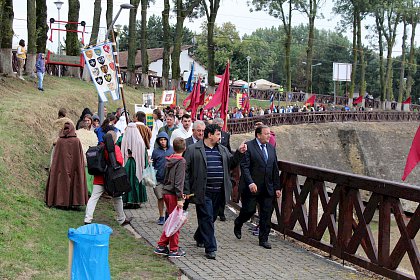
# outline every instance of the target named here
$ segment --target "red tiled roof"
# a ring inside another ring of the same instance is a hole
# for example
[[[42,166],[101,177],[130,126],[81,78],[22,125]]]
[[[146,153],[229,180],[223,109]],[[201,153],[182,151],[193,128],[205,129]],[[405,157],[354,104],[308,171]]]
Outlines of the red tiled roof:
[[[148,49],[147,51],[148,55],[149,63],[151,63],[163,58],[163,48],[156,48],[152,49]],[[119,52],[119,62],[120,68],[127,68],[128,51],[123,51]],[[136,68],[141,67],[142,65],[141,54],[141,50],[137,50],[135,61]],[[186,45],[181,47],[181,51],[185,50],[190,48],[192,46]],[[172,52],[173,47],[171,48],[171,54]]]

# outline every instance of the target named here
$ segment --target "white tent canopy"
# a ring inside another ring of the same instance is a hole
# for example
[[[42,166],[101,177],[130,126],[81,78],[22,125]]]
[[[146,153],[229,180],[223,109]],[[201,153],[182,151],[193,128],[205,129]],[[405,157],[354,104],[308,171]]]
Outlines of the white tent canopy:
[[[255,81],[250,83],[253,89],[265,90],[270,89],[277,89],[281,86],[271,82],[264,79],[259,79]]]

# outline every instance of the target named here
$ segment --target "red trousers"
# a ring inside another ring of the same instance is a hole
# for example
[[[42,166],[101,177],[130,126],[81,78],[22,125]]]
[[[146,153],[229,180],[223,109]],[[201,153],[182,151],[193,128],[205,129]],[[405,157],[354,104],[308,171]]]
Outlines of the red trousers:
[[[165,232],[162,232],[162,234],[158,243],[159,246],[167,246],[169,243],[169,250],[172,251],[177,251],[178,249],[179,237],[179,231],[178,231],[170,237],[166,237]],[[177,206],[177,199],[176,195],[169,194],[165,194],[164,193],[163,198],[168,214],[170,215],[174,210]]]

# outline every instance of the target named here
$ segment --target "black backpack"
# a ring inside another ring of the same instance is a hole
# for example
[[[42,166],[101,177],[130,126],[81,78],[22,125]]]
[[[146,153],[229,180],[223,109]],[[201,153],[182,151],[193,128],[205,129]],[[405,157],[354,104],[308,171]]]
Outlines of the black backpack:
[[[101,145],[88,147],[89,148],[86,153],[86,157],[88,172],[91,175],[101,175],[105,173],[106,167],[106,162],[104,154],[105,149],[103,144],[101,144]]]
[[[108,134],[104,135],[105,148],[108,153],[108,158],[107,165],[104,176],[104,186],[107,193],[113,197],[118,197],[123,195],[131,190],[131,186],[125,168],[120,165],[116,160],[115,153],[115,145],[112,138],[112,135]]]

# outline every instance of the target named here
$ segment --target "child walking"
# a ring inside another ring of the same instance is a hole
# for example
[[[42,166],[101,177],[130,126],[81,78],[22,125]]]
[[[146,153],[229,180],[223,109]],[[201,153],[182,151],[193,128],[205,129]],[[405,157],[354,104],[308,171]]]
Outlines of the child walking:
[[[174,139],[173,148],[175,153],[166,158],[166,163],[164,183],[163,190],[162,189],[164,203],[169,214],[173,212],[176,207],[182,209],[183,205],[183,191],[185,175],[186,162],[182,155],[186,147],[185,140],[179,137]],[[181,257],[185,255],[185,252],[178,246],[179,240],[179,229],[176,233],[169,237],[166,237],[165,231],[163,231],[154,253],[162,255],[166,255],[169,257]]]

